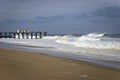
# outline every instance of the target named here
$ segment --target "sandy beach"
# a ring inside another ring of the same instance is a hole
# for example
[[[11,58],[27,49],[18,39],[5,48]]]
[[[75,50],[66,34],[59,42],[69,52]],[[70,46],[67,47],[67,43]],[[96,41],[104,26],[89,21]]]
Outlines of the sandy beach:
[[[20,51],[4,49],[0,48],[0,80],[120,80],[120,71],[109,69],[93,65],[86,62],[82,62],[82,61],[75,60],[63,58],[54,57],[42,54],[29,52]]]

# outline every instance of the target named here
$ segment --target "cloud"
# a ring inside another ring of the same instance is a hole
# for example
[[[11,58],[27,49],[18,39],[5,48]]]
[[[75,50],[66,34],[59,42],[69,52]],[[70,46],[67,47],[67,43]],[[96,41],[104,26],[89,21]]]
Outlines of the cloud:
[[[50,16],[46,17],[40,16],[37,17],[38,20],[44,20],[48,21],[48,20],[52,21],[53,20],[63,20],[67,18],[66,16],[62,15],[56,15],[54,16]]]
[[[16,18],[16,17],[20,19],[27,18],[31,18],[37,16],[52,16],[56,15],[73,14],[77,14],[83,12],[83,13],[89,11],[94,10],[94,9],[106,6],[115,5],[119,4],[118,7],[120,4],[119,5],[120,1],[120,0],[0,0],[0,15],[1,13],[0,17],[5,18],[5,19],[9,17],[11,17],[12,19],[12,17]]]
[[[93,22],[93,21],[96,22],[104,22],[109,21],[107,22],[112,21],[118,21],[120,17],[120,7],[111,6],[107,6],[109,7],[99,8],[95,10],[84,13],[75,14],[69,15],[70,14],[66,15],[67,14],[61,15],[47,16],[37,16],[32,19],[28,19],[24,20],[24,19],[17,21],[19,20],[11,19],[6,19],[5,22],[8,23],[35,23],[33,24],[38,23],[54,23],[59,22],[57,23],[61,22],[65,22],[68,21],[66,22],[72,21],[74,23],[76,21],[83,21],[90,22],[88,21]]]
[[[25,20],[21,20],[21,22],[32,23],[42,23],[40,24],[49,23],[53,23],[61,21],[65,21],[63,20],[67,19],[67,17],[63,15],[56,15],[54,16],[46,16],[48,17],[44,16],[38,16],[32,19],[27,20],[29,19]]]
[[[89,19],[113,19],[114,18],[115,19],[120,18],[120,7],[112,6],[107,6],[109,7],[99,8],[93,11],[91,11],[84,13],[80,13],[76,15],[74,15],[75,18],[80,20]]]
[[[20,21],[12,19],[8,19],[4,21],[7,23],[18,23]]]
[[[113,7],[109,6],[111,7],[107,7],[100,9],[102,8],[100,8],[93,12],[93,16],[98,17],[111,18],[120,18],[120,7]]]
[[[107,6],[109,7],[99,8],[95,10],[84,13],[75,14],[69,15],[71,14],[66,15],[68,14],[61,15],[47,16],[37,16],[32,19],[20,20],[19,21],[14,19],[6,19],[6,21],[4,22],[11,23],[16,23],[21,22],[21,23],[23,22],[32,23],[30,22],[35,23],[52,23],[62,21],[80,21],[84,20],[82,21],[86,20],[84,21],[88,20],[92,20],[96,21],[94,20],[98,21],[99,19],[105,21],[102,19],[109,19],[113,20],[111,19],[116,20],[114,19],[118,20],[119,17],[120,19],[120,7],[111,6]]]

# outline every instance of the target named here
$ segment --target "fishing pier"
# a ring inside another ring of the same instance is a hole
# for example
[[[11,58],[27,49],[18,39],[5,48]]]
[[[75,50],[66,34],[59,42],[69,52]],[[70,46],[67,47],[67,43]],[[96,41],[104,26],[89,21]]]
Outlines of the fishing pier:
[[[48,32],[42,32],[38,31],[34,32],[36,31],[29,32],[29,30],[18,30],[15,32],[0,32],[0,39],[4,38],[4,39],[8,38],[13,39],[11,38],[16,39],[40,39],[48,34],[46,33]]]

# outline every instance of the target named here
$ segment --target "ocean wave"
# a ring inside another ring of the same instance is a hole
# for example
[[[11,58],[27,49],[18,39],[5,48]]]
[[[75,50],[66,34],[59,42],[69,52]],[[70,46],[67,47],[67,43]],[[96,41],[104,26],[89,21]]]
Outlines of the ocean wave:
[[[44,37],[41,39],[0,39],[0,42],[4,42],[11,43],[17,45],[28,46],[32,48],[46,48],[58,50],[68,52],[71,54],[74,54],[85,56],[96,59],[107,60],[116,61],[120,61],[120,54],[119,56],[120,48],[120,38],[118,38],[106,37],[104,33],[103,34],[93,33],[89,33],[91,34],[87,34],[80,36],[68,35],[66,35],[62,36],[64,35],[48,36]]]
[[[120,42],[119,41],[115,41],[117,40],[112,38],[110,39],[111,38],[106,38],[104,37],[105,33],[100,34],[96,33],[91,33],[87,35],[83,35],[79,37],[72,37],[74,36],[70,37],[72,36],[68,37],[64,37],[64,36],[59,39],[58,38],[55,42],[62,44],[70,44],[77,47],[91,48],[100,49],[120,49]]]

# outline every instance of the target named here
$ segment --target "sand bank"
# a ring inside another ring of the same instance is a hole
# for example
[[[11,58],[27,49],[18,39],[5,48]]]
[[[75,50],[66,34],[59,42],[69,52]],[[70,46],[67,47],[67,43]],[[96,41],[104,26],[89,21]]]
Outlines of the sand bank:
[[[20,51],[4,49],[1,48],[0,51],[0,80],[120,80],[120,71],[109,69],[97,66],[92,65],[88,63],[75,60],[63,58],[54,57],[46,55],[36,53]]]

